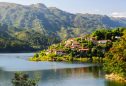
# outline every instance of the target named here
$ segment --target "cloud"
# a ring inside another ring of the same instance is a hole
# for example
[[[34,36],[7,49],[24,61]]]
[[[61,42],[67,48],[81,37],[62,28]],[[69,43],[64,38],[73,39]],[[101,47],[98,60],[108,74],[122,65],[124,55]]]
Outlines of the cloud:
[[[110,15],[113,17],[126,17],[126,12],[114,12]]]

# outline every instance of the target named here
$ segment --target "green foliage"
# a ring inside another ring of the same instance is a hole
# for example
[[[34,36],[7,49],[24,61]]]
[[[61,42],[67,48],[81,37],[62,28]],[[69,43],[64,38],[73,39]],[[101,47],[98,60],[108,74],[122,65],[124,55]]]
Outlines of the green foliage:
[[[20,28],[20,30],[24,29],[24,28],[29,30],[30,29],[40,32],[45,35],[49,35],[56,36],[60,37],[62,39],[66,38],[75,37],[81,36],[87,33],[89,33],[96,30],[98,28],[110,28],[121,27],[125,27],[126,25],[125,19],[121,18],[119,18],[117,19],[106,16],[89,14],[73,14],[66,12],[54,7],[51,7],[49,8],[42,4],[36,4],[27,6],[27,7],[23,5],[8,3],[0,3],[1,4],[0,6],[2,6],[0,10],[0,17],[1,15],[0,23],[5,24],[9,26],[13,26],[17,28]],[[25,34],[21,36],[21,38],[25,36]],[[111,34],[107,33],[109,38],[109,36]],[[35,43],[36,44],[37,44],[36,40]],[[3,6],[4,4],[4,8]],[[20,39],[20,36],[19,37]]]
[[[19,73],[15,73],[15,75],[13,79],[12,78],[12,82],[13,86],[37,86],[37,84],[38,80],[37,79],[35,80],[30,79],[28,75],[29,74]]]
[[[86,35],[81,37],[74,38],[74,41],[79,43],[80,46],[77,48],[73,48],[75,49],[70,48],[70,45],[69,47],[65,47],[65,43],[67,42],[63,41],[60,43],[51,45],[48,49],[48,51],[44,50],[42,51],[38,54],[33,57],[33,61],[45,61],[49,60],[50,62],[50,60],[61,61],[73,61],[75,58],[75,60],[79,58],[86,58],[86,57],[92,60],[92,57],[94,60],[93,56],[94,57],[97,59],[102,60],[103,57],[104,59],[105,53],[107,53],[109,51],[115,41],[119,41],[119,39],[116,39],[115,36],[118,36],[119,38],[126,33],[125,29],[123,28],[116,28],[118,29],[108,30],[104,30],[106,29],[100,30],[98,30],[94,32],[91,34]],[[97,43],[98,40],[95,39],[97,36],[99,39],[100,41],[100,39],[105,40],[109,40],[108,42],[104,43]],[[61,55],[57,55],[55,52],[58,50],[60,50],[64,52],[66,53]],[[78,49],[82,49],[82,48],[86,48],[90,50],[84,51],[82,50],[82,51]],[[110,35],[106,37],[105,37],[108,33],[112,35],[110,37]],[[114,37],[112,40],[113,35]],[[102,37],[100,36],[103,35]],[[90,39],[93,38],[94,38],[94,39]],[[108,38],[109,36],[110,38]],[[111,40],[109,39],[111,38]],[[95,37],[92,37],[93,36]],[[31,59],[32,61],[32,58]]]
[[[92,36],[96,37],[98,41],[99,40],[113,40],[114,41],[116,36],[122,36],[123,34],[124,28],[118,28],[116,29],[111,30],[103,29],[97,30],[92,33]]]
[[[38,58],[39,56],[39,54],[37,53],[33,55],[35,56],[34,57]],[[42,54],[41,53],[41,55],[42,55]]]
[[[1,24],[0,29],[0,52],[14,52],[29,51],[33,51],[43,49],[45,49],[50,45],[54,43],[58,43],[60,40],[56,37],[54,38],[50,36],[45,35],[40,32],[38,32],[34,30],[20,29],[21,28],[11,27],[10,26],[3,24],[5,25]]]
[[[88,42],[88,46],[86,47],[91,48],[94,46],[93,42],[89,41]]]
[[[114,43],[112,47],[109,51],[105,56],[105,58],[104,69],[109,73],[114,73],[124,77],[126,76],[126,36],[124,33],[124,36],[118,41]]]

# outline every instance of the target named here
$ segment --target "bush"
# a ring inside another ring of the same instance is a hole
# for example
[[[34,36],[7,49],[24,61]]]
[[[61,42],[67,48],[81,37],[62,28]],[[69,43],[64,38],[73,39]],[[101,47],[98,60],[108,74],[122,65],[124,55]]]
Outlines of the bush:
[[[37,86],[37,81],[39,80],[35,79],[37,80],[32,80],[30,79],[28,74],[20,73],[15,73],[14,78],[13,77],[12,82],[13,86]]]

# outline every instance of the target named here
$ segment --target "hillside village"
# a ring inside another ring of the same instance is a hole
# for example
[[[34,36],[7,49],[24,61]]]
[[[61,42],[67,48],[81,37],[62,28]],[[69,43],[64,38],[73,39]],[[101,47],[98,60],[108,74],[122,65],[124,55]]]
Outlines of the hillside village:
[[[80,42],[79,43],[76,39],[78,38],[71,38],[66,41],[65,42],[64,44],[66,45],[63,47],[68,48],[72,50],[76,50],[80,52],[85,52],[85,53],[89,51],[91,49],[86,46],[85,48]],[[79,39],[89,41],[87,42],[92,42],[94,46],[96,46],[101,45],[101,46],[106,44],[108,42],[112,43],[112,41],[110,40],[96,40],[95,37],[87,39],[83,39],[83,37],[81,37],[77,39]],[[65,55],[66,54],[64,49],[56,50],[58,49],[48,49],[46,53],[46,54],[55,53],[57,55]],[[103,51],[105,50],[103,49],[102,49]],[[54,44],[54,46],[55,46],[55,45]]]
[[[31,59],[34,60],[40,61],[44,59],[45,60],[62,61],[66,60],[64,61],[72,60],[80,58],[87,58],[92,59],[94,57],[103,58],[106,52],[110,50],[109,49],[113,46],[112,45],[115,41],[120,39],[123,34],[123,29],[114,29],[116,30],[111,31],[113,30],[100,30],[96,31],[93,33],[89,35],[86,35],[82,37],[70,38],[68,40],[62,41],[62,42],[58,44],[54,44],[52,45],[46,50],[41,51],[40,54],[37,54]],[[46,58],[46,59],[44,58],[45,56]]]

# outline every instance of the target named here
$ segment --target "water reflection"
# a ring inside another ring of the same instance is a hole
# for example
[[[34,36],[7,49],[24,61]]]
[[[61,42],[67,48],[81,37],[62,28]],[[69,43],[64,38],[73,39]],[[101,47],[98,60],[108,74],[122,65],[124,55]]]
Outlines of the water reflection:
[[[102,71],[102,67],[96,66],[95,67],[91,67],[79,68],[75,68],[63,69],[51,70],[47,70],[39,71],[39,73],[41,77],[41,79],[39,83],[39,86],[126,86],[126,84],[122,83],[116,83],[112,81],[106,81],[104,78],[104,72]],[[30,74],[33,75],[36,73],[34,71],[34,74]]]
[[[4,67],[9,70],[9,71],[1,70],[0,71],[0,86],[12,86],[11,84],[11,80],[14,76],[14,71],[10,71],[10,70],[21,70],[25,71],[26,70],[30,72],[24,72],[29,74],[31,78],[40,77],[40,82],[39,80],[38,86],[126,86],[126,84],[122,83],[112,82],[114,81],[108,81],[104,79],[104,73],[101,66],[97,65],[90,64],[84,63],[76,64],[69,63],[71,64],[65,63],[47,62],[39,62],[37,63],[29,62],[26,60],[28,57],[34,55],[32,54],[4,54],[0,55],[1,58],[0,63],[0,67]],[[39,71],[36,70],[40,69],[39,70]],[[17,57],[19,58],[14,58]]]
[[[102,70],[102,68],[100,67],[87,67],[83,68],[69,68],[65,69],[49,70],[45,70],[33,72],[29,74],[32,76],[34,76],[35,73],[38,72],[36,73],[40,72],[39,73],[41,77],[39,84],[39,86],[71,86],[69,85],[76,86],[104,86],[104,81],[105,81],[103,77],[104,76]]]
[[[38,71],[24,72],[29,74],[31,78],[40,77],[40,82],[39,80],[38,86],[126,86],[126,84],[122,83],[112,82],[114,81],[108,81],[104,79],[104,73],[102,69],[102,67],[98,66],[94,66],[92,67],[76,68],[72,68],[60,69],[44,70]],[[13,78],[14,74],[14,72],[10,72],[0,71],[0,86],[11,86],[11,79]]]
[[[126,86],[126,83],[121,82],[123,83],[119,82],[111,81],[106,81],[105,85],[106,84],[105,86]]]

